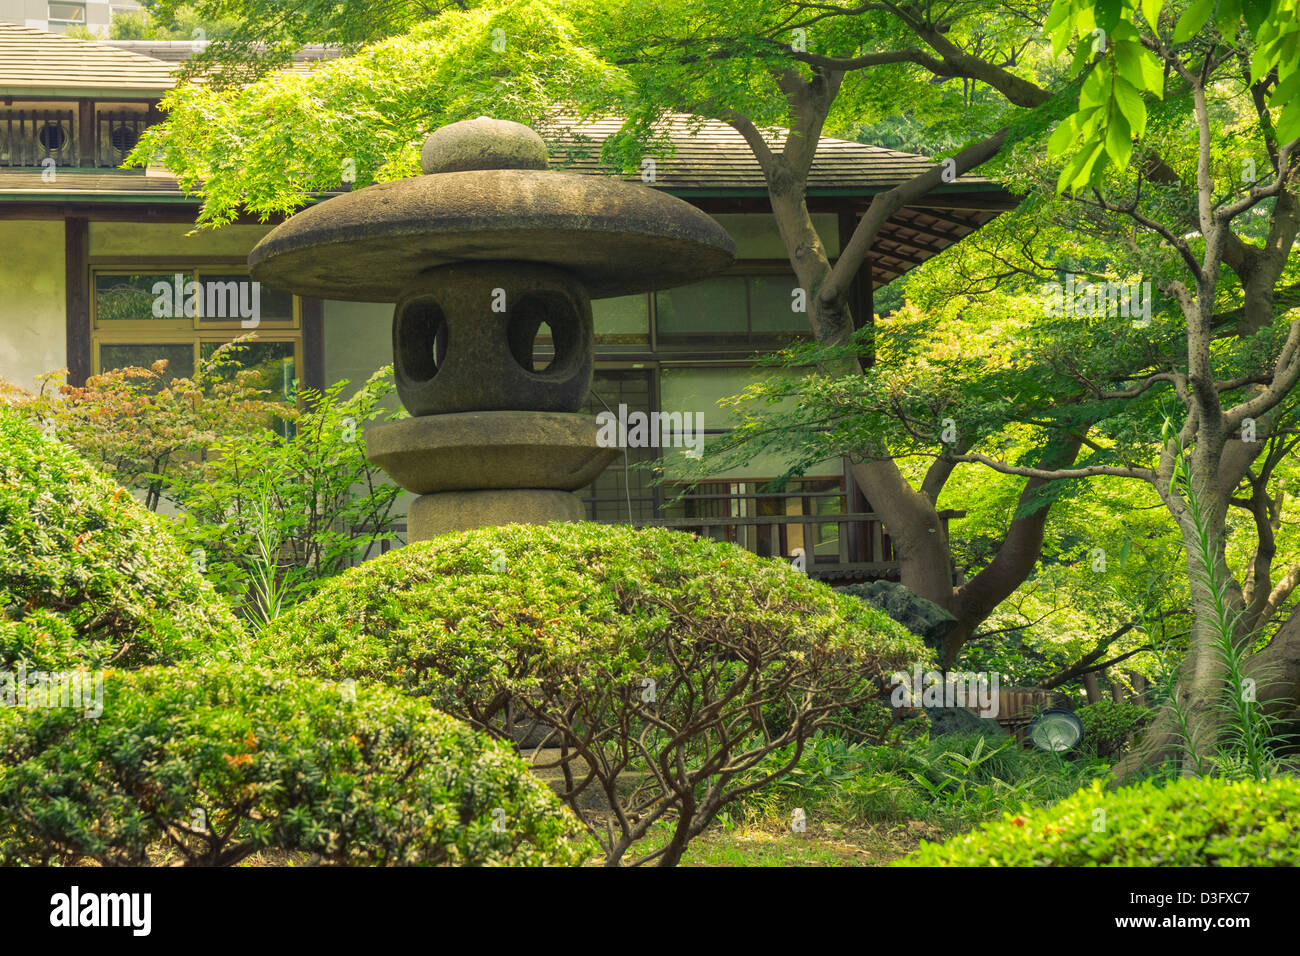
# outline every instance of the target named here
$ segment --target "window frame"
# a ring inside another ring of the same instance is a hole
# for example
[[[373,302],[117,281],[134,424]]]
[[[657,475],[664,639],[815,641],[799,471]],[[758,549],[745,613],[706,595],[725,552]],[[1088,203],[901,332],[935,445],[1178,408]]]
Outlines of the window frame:
[[[667,353],[704,349],[711,352],[719,350],[741,351],[758,349],[765,350],[777,348],[813,337],[811,327],[805,321],[805,327],[798,330],[782,331],[755,330],[753,320],[753,298],[750,280],[754,278],[773,277],[786,279],[795,278],[788,262],[765,260],[741,260],[725,271],[702,281],[718,279],[737,278],[744,280],[746,330],[742,333],[725,333],[721,335],[705,330],[694,332],[668,332],[666,337],[659,325],[659,290],[651,294],[651,309],[652,331],[655,350]]]
[[[186,281],[198,281],[203,274],[247,274],[247,261],[241,257],[195,257],[182,259],[159,257],[92,257],[89,261],[89,293],[90,375],[103,373],[100,354],[102,345],[191,345],[194,367],[198,367],[203,343],[226,343],[246,333],[255,333],[255,343],[289,342],[293,344],[295,378],[302,382],[304,349],[302,302],[300,296],[292,295],[292,317],[287,320],[271,321],[263,320],[253,329],[242,329],[239,320],[204,322],[202,315],[167,319],[118,319],[99,321],[97,279],[100,275],[186,275]]]
[[[56,3],[47,3],[47,23],[65,26],[88,26],[88,4],[83,0],[56,0]],[[74,7],[79,9],[81,13],[81,19],[70,19],[53,16],[52,6],[69,7]]]

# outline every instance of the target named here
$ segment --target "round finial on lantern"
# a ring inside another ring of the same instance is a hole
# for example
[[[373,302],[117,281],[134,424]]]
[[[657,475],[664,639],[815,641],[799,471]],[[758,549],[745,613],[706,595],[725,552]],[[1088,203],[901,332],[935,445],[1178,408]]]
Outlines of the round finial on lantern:
[[[480,117],[473,120],[460,121],[440,128],[429,135],[421,151],[421,167],[424,174],[496,169],[521,169],[546,170],[548,165],[547,149],[541,137],[528,126],[516,122]]]

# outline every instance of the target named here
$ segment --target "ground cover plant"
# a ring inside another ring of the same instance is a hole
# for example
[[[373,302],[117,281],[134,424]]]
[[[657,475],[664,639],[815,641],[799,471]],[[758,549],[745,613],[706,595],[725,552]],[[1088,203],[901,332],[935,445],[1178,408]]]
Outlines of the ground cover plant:
[[[555,768],[559,792],[601,842],[609,864],[616,864],[661,820],[672,820],[673,836],[660,848],[629,861],[672,865],[724,806],[796,767],[808,737],[846,708],[873,700],[888,684],[890,674],[926,657],[921,641],[876,610],[808,579],[783,561],[765,560],[733,546],[676,532],[581,524],[485,528],[415,544],[351,570],[274,623],[253,648],[256,658],[284,670],[394,685],[503,739],[540,732],[553,745],[537,769]],[[747,773],[773,752],[788,747],[785,757],[756,778]],[[780,729],[767,728],[763,711],[780,708],[785,722]]]
[[[949,831],[965,829],[1004,811],[1056,802],[1109,772],[1106,761],[1067,758],[1023,747],[1010,737],[996,738],[976,733],[927,736],[884,744],[849,741],[836,731],[819,733],[809,741],[797,767],[759,790],[746,795],[728,816],[728,821],[757,827],[790,822],[797,810],[806,819],[860,827],[884,822],[903,823],[923,821]],[[780,761],[785,754],[778,752],[766,758],[767,762]],[[763,764],[751,773],[762,773]]]

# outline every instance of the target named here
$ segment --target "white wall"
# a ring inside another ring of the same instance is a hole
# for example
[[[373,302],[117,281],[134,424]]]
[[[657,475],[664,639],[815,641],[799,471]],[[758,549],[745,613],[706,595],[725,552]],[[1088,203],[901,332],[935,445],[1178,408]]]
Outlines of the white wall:
[[[183,223],[148,223],[91,221],[89,225],[89,255],[93,257],[124,256],[172,257],[199,256],[225,256],[245,260],[254,245],[274,227],[270,225],[232,225],[188,235],[194,226]]]
[[[63,221],[0,220],[0,249],[4,250],[3,266],[0,270],[0,378],[25,388],[31,388],[37,375],[66,367],[65,246]]]

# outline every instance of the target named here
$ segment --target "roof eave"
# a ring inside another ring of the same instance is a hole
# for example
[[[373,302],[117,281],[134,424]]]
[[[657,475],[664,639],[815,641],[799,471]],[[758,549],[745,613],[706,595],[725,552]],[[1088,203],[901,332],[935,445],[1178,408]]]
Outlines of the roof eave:
[[[36,201],[54,203],[64,202],[81,204],[86,203],[138,202],[146,203],[188,204],[197,207],[201,204],[196,199],[179,194],[156,191],[131,191],[83,190],[74,191],[51,189],[13,189],[0,191],[0,202],[27,202]]]
[[[116,100],[133,99],[150,100],[159,98],[173,87],[170,83],[166,85],[119,87],[64,86],[0,86],[0,97],[18,97],[38,99],[67,99]]]

